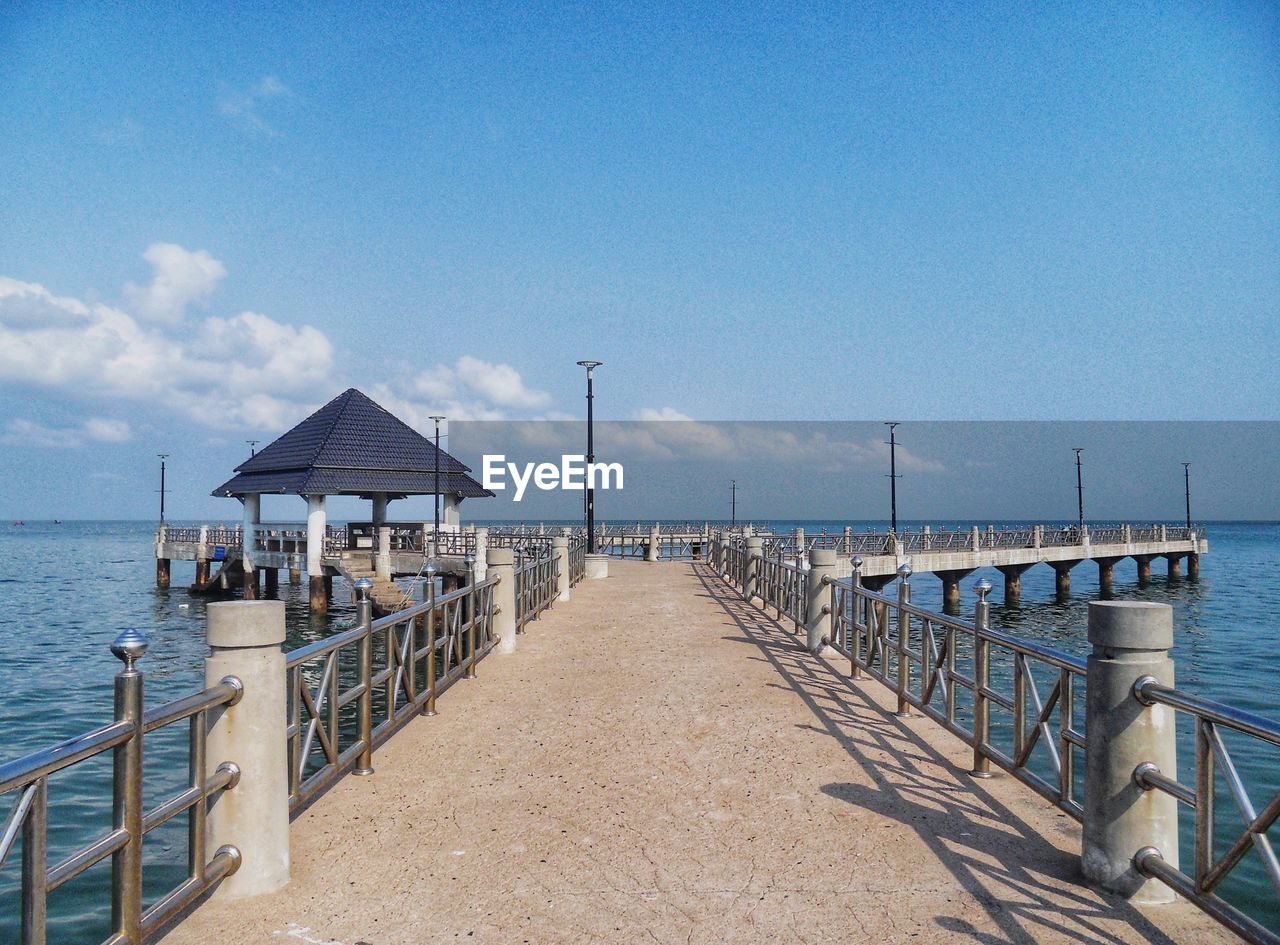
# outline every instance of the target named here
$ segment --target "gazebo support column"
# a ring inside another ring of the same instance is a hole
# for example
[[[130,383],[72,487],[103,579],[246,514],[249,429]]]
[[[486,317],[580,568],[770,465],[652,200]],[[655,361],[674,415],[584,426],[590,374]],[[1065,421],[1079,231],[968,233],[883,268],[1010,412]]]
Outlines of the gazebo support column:
[[[242,562],[243,566],[243,595],[245,600],[256,600],[258,596],[257,574],[253,562],[253,556],[256,551],[257,526],[260,522],[260,496],[256,494],[246,494],[243,498]]]
[[[325,537],[327,530],[327,519],[325,507],[325,495],[310,495],[306,497],[308,506],[307,523],[307,569],[309,577],[310,609],[313,614],[326,614],[328,607],[328,592],[322,564]]]

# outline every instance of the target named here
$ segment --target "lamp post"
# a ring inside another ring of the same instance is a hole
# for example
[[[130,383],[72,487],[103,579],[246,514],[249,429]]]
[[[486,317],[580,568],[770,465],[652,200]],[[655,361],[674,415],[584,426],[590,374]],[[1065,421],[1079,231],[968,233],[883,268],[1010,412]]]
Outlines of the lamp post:
[[[1191,509],[1191,502],[1189,478],[1189,462],[1183,462],[1184,470],[1185,495],[1186,507],[1186,526],[1189,530],[1192,524]]]
[[[587,387],[587,446],[586,469],[586,525],[588,533],[587,542],[587,554],[596,554],[596,538],[594,528],[594,496],[592,468],[594,461],[593,418],[593,370],[604,362],[593,360],[583,360],[576,363],[586,369]]]
[[[252,439],[244,441],[250,446],[251,450],[251,458],[256,455],[256,445],[261,441]]]
[[[1084,522],[1083,503],[1082,472],[1081,455],[1083,448],[1073,448],[1076,459],[1077,483],[1078,507],[1078,527],[1081,534],[1083,534]]]
[[[159,491],[160,499],[159,520],[162,524],[165,520],[166,468],[166,461],[170,454],[157,454],[160,460],[160,487]]]
[[[736,527],[736,480],[731,480],[731,528]]]
[[[896,427],[901,422],[884,422],[890,429],[890,440],[888,444],[891,448],[891,471],[889,475],[891,482],[891,530],[896,534],[897,530],[896,509],[896,480],[898,476],[896,472]]]
[[[440,415],[433,415],[429,417],[434,423],[435,428],[434,437],[434,524],[433,543],[439,542],[440,518],[441,513],[440,500],[440,424],[446,417]]]

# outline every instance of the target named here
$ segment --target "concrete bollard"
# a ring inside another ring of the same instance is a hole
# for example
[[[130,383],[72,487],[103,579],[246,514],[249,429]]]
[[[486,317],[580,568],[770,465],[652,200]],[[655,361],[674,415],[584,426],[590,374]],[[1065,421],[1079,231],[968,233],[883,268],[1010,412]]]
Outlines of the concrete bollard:
[[[757,596],[758,590],[760,563],[763,557],[763,537],[750,536],[745,539],[745,553],[743,589],[743,599],[749,603]]]
[[[557,600],[562,602],[570,600],[569,547],[569,538],[562,535],[552,537],[552,554],[555,560],[558,571],[557,580]]]
[[[650,531],[646,547],[645,560],[649,562],[655,562],[659,561],[660,551],[660,533],[656,524]]]
[[[609,555],[601,553],[585,554],[585,566],[584,575],[586,579],[607,579],[609,574]]]
[[[213,687],[229,676],[239,679],[243,692],[236,704],[211,715],[206,744],[206,775],[211,777],[224,762],[238,766],[241,775],[235,787],[216,796],[207,814],[206,845],[210,851],[229,844],[239,848],[243,860],[238,870],[221,883],[216,896],[237,899],[269,893],[288,884],[290,867],[287,757],[286,660],[281,648],[285,635],[285,604],[279,601],[234,601],[210,603],[207,609],[207,641],[211,651],[205,660],[205,685]]]
[[[1163,685],[1174,686],[1174,664],[1167,654],[1173,642],[1171,606],[1163,604],[1125,601],[1089,603],[1088,638],[1093,648],[1088,660],[1082,868],[1087,879],[1141,904],[1174,902],[1174,892],[1158,880],[1145,878],[1133,866],[1133,856],[1142,848],[1152,846],[1174,867],[1178,866],[1177,799],[1165,793],[1141,788],[1133,777],[1136,767],[1152,762],[1166,777],[1177,778],[1177,766],[1174,710],[1160,705],[1145,706],[1134,694],[1134,683],[1143,676],[1153,676]]]
[[[807,603],[806,646],[811,653],[818,654],[831,642],[833,630],[832,608],[833,587],[823,579],[834,580],[837,557],[835,549],[815,549],[809,553],[810,567],[807,573]]]
[[[516,643],[517,615],[514,558],[514,551],[510,548],[489,548],[488,553],[488,576],[499,578],[499,582],[493,590],[493,602],[496,610],[493,620],[493,631],[498,640],[498,652],[506,654],[516,651]]]

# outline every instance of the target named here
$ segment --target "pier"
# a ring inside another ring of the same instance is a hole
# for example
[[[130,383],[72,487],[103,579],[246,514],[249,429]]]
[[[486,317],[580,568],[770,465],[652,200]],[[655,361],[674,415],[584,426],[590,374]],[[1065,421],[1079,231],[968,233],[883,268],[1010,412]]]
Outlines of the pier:
[[[143,710],[144,639],[121,638],[116,722],[100,731],[0,767],[0,795],[18,796],[0,856],[22,835],[24,913],[37,931],[51,891],[106,857],[114,857],[121,943],[285,940],[404,943],[453,937],[490,941],[805,941],[866,938],[1032,942],[1277,942],[1276,934],[1223,894],[1232,871],[1276,862],[1267,834],[1280,812],[1280,796],[1255,799],[1233,773],[1227,787],[1242,818],[1226,830],[1213,780],[1250,739],[1280,747],[1280,725],[1175,688],[1171,612],[1165,604],[1091,603],[1087,660],[991,628],[987,581],[976,583],[971,617],[934,613],[911,603],[912,566],[899,564],[893,589],[863,579],[868,559],[854,553],[846,578],[839,549],[777,535],[774,549],[751,528],[710,531],[695,560],[612,560],[606,579],[592,579],[579,538],[530,529],[493,532],[486,577],[375,620],[368,579],[357,581],[357,626],[283,654],[283,604],[266,600],[211,604],[206,691]],[[41,859],[49,775],[104,751],[117,753],[117,828],[56,865]],[[141,747],[145,732],[192,720],[192,787],[143,811]],[[153,826],[182,815],[191,822],[190,878],[161,899],[144,903],[140,843]],[[1190,718],[1201,750],[1176,758],[1173,716]],[[1213,831],[1179,844],[1178,807]]]

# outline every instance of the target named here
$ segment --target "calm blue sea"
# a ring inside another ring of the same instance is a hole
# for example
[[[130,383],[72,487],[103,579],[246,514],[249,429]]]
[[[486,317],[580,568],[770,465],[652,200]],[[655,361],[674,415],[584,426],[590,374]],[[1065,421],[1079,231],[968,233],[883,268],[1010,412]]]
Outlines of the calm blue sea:
[[[111,717],[112,677],[119,665],[107,648],[120,629],[136,625],[150,638],[152,648],[144,660],[148,706],[201,687],[205,599],[186,593],[195,568],[191,562],[174,562],[171,590],[154,588],[153,524],[142,522],[28,522],[21,527],[2,526],[0,540],[0,763],[106,722]],[[1116,566],[1116,598],[1165,602],[1174,606],[1178,684],[1186,689],[1280,720],[1280,694],[1275,656],[1280,647],[1280,524],[1209,523],[1211,553],[1203,558],[1200,581],[1167,581],[1160,562],[1154,563],[1155,580],[1138,589],[1133,561]],[[1087,601],[1097,596],[1097,570],[1088,562],[1074,570],[1071,602],[1055,603],[1053,570],[1035,567],[1023,576],[1022,604],[1012,609],[1001,606],[1000,575],[993,571],[993,626],[1073,652],[1083,653]],[[51,863],[109,826],[110,758],[104,758],[51,781]],[[51,942],[99,942],[107,935],[109,864],[103,864],[51,896]],[[291,647],[323,636],[354,618],[345,588],[337,586],[331,614],[317,621],[308,615],[306,588],[283,584]],[[145,851],[152,894],[178,882],[185,867],[185,827],[178,823],[149,837]],[[185,733],[147,740],[148,807],[185,777]],[[1237,763],[1259,809],[1280,789],[1280,758],[1239,749]],[[1233,884],[1228,893],[1252,897],[1258,917],[1280,928],[1280,910],[1266,878],[1256,868]],[[0,873],[0,942],[16,941],[18,905],[14,890],[20,858],[16,853]],[[941,583],[923,573],[913,580],[913,600],[926,606],[941,608]],[[773,522],[776,530],[840,531],[846,522]],[[965,581],[965,613],[971,613],[971,585],[983,575],[977,572]],[[885,529],[886,522],[853,522],[855,529]],[[11,799],[0,797],[0,824],[7,815]],[[1190,864],[1190,835],[1184,839],[1184,864]],[[1222,806],[1231,817],[1236,816],[1223,789]],[[965,522],[931,522],[932,526],[967,527]]]

